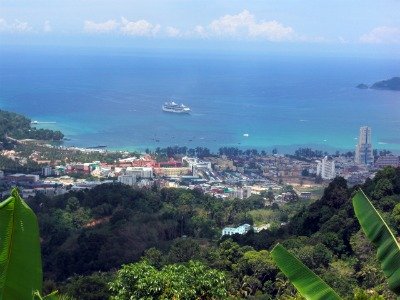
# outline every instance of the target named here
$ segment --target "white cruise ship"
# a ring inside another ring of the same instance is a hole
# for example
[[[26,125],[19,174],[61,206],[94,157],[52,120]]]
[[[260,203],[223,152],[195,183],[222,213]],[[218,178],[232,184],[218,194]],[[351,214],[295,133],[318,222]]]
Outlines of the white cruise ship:
[[[190,112],[190,108],[182,104],[180,104],[180,105],[172,101],[170,102],[165,102],[163,106],[162,105],[162,110],[166,112],[185,114],[191,113]]]

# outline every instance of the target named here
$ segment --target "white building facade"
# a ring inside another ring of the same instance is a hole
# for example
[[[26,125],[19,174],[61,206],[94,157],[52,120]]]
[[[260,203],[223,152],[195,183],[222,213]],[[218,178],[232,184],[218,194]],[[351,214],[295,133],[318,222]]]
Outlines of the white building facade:
[[[335,164],[334,160],[333,159],[329,159],[326,155],[321,161],[317,161],[317,173],[316,171],[317,176],[321,176],[322,179],[326,179],[328,180],[332,179],[336,177]]]
[[[132,175],[138,178],[146,179],[150,179],[153,178],[153,168],[149,167],[128,167],[126,170],[126,174],[128,175]]]
[[[248,224],[244,224],[237,227],[225,227],[222,231],[222,236],[227,235],[241,234],[241,235],[245,234],[250,230],[252,226]]]
[[[51,176],[53,174],[53,170],[51,166],[46,166],[42,168],[42,175],[45,177]]]
[[[118,182],[119,182],[126,185],[132,186],[136,184],[136,176],[132,175],[121,175],[119,176],[118,177]]]

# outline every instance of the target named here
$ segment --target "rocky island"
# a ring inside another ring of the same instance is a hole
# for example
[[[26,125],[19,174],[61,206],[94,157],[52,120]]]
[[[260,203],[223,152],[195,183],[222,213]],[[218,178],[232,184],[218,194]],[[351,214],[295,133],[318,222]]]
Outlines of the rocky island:
[[[362,89],[366,89],[371,88],[369,89],[385,90],[400,91],[400,77],[393,77],[393,78],[386,80],[379,81],[369,86],[366,84],[362,83],[358,85],[357,84],[357,88]]]
[[[367,85],[362,83],[358,85],[357,84],[357,88],[362,89],[367,89],[370,87]]]

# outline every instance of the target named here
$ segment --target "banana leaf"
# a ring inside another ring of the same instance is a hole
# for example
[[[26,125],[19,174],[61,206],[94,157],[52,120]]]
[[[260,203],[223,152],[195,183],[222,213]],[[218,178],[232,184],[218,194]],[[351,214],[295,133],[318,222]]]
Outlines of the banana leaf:
[[[388,279],[388,285],[390,289],[398,295],[400,295],[400,247],[391,231],[379,213],[374,207],[362,190],[359,190],[352,199],[356,216],[363,230],[368,238],[377,248],[377,257],[384,273]]]
[[[39,235],[39,230],[36,215],[21,198],[15,188],[12,192],[11,197],[0,203],[0,300],[17,300],[32,299],[35,290],[41,291],[42,287],[42,270]]]
[[[39,291],[35,291],[33,294],[33,300],[55,300],[68,299],[68,298],[61,296],[58,295],[58,291],[54,291],[51,293],[47,295],[42,297]]]
[[[302,296],[309,300],[336,300],[341,299],[332,288],[328,285],[318,276],[307,267],[303,263],[290,253],[281,245],[277,244],[271,252],[272,257],[275,262],[283,273],[288,277],[291,282]]]

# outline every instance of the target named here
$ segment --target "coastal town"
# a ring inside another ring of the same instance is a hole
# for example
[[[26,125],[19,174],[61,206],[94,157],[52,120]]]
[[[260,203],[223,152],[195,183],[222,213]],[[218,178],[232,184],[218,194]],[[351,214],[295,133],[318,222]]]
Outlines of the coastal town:
[[[337,300],[400,300],[400,1],[336,1],[325,3],[314,1],[251,1],[241,0],[193,1],[162,0],[142,1],[123,0],[113,1],[23,1],[3,0],[0,6],[0,300]]]
[[[41,170],[29,173],[14,173],[0,170],[1,191],[4,197],[12,186],[18,186],[21,190],[23,197],[28,198],[40,193],[50,196],[60,195],[72,190],[90,189],[100,184],[116,182],[135,187],[150,188],[154,186],[161,188],[199,189],[205,193],[223,199],[245,199],[253,195],[270,195],[267,205],[280,204],[303,199],[316,199],[321,196],[323,188],[336,176],[344,177],[350,185],[361,184],[368,178],[373,178],[376,171],[387,166],[399,166],[399,158],[388,151],[373,151],[371,142],[371,129],[365,126],[360,128],[360,138],[355,152],[329,154],[307,148],[300,148],[292,155],[279,154],[276,149],[270,154],[253,150],[242,151],[235,148],[221,148],[218,154],[211,154],[207,151],[198,151],[201,155],[188,156],[191,151],[177,147],[164,150],[159,149],[155,152],[141,153],[119,152],[114,161],[74,161],[50,160],[36,148],[27,158],[15,150],[1,150],[1,156],[19,162],[22,166],[29,159],[41,166]],[[50,149],[57,152],[90,154],[117,155],[102,148],[98,149],[70,148],[45,144],[38,149]],[[32,145],[32,141],[24,141],[23,143]]]

